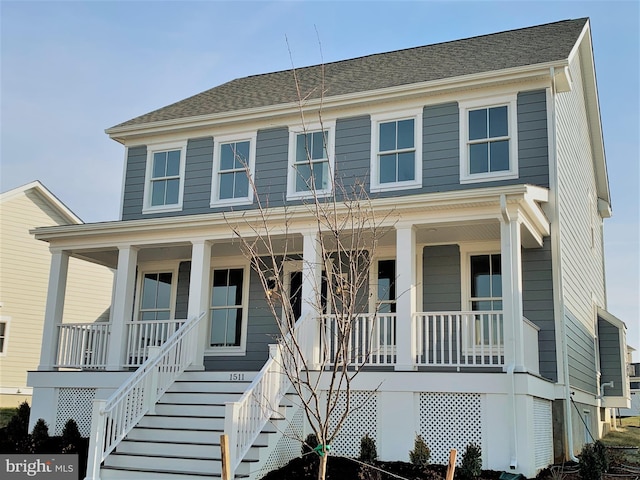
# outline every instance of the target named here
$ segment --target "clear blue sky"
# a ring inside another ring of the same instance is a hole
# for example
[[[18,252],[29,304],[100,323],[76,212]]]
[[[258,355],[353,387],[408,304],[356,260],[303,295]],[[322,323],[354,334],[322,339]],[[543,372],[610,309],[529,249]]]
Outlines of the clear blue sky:
[[[291,68],[290,49],[294,64],[300,66],[462,38],[561,20],[588,16],[591,20],[603,128],[615,217],[605,221],[607,284],[610,311],[630,326],[628,342],[640,350],[639,309],[639,168],[639,97],[640,17],[639,2],[540,1],[406,2],[304,2],[130,1],[38,2],[1,0],[1,126],[0,188],[1,192],[38,179],[86,222],[117,219],[120,202],[124,148],[104,135],[104,129],[237,77]]]

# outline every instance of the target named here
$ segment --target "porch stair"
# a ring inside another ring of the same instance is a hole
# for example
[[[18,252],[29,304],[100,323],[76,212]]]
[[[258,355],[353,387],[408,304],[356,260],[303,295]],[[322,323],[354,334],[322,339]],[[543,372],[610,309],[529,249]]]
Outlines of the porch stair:
[[[117,479],[121,480],[156,479],[194,480],[208,478],[221,478],[220,435],[224,432],[225,412],[225,402],[237,401],[248,387],[255,376],[256,372],[246,372],[239,375],[242,380],[230,381],[230,372],[200,372],[188,371],[183,373],[160,399],[155,408],[155,414],[146,414],[106,459],[99,474],[102,480]],[[272,423],[268,423],[251,448],[236,471],[236,478],[248,478],[260,467],[261,451],[268,447],[270,439],[277,430]]]

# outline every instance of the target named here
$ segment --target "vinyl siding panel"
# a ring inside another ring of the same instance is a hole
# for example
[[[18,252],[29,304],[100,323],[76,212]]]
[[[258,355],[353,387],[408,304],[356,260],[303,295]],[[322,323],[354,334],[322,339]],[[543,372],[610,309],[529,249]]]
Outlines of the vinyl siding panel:
[[[341,184],[345,189],[349,194],[357,181],[368,186],[370,179],[371,122],[369,115],[351,118],[339,119],[336,123],[335,152],[335,177],[339,192]]]
[[[625,367],[624,359],[621,355],[620,342],[620,330],[615,326],[598,316],[598,341],[600,360],[601,383],[614,382],[613,388],[605,388],[605,395],[610,396],[622,396],[623,392],[622,383],[627,379],[622,377],[622,373]]]
[[[47,243],[36,240],[28,231],[36,227],[68,224],[68,220],[42,196],[32,189],[8,198],[0,203],[0,300],[2,304],[1,315],[10,318],[9,330],[6,342],[6,355],[0,355],[0,386],[10,388],[26,388],[26,372],[37,368],[39,362],[51,257]],[[112,291],[113,273],[107,268],[72,258],[69,262],[67,289],[63,322],[90,322],[107,320]],[[0,399],[0,405],[7,401],[8,396]]]
[[[580,329],[595,337],[594,302],[602,307],[606,307],[604,283],[604,271],[602,230],[602,221],[597,212],[595,195],[596,189],[589,127],[587,121],[584,99],[584,93],[581,81],[580,56],[578,53],[569,65],[572,78],[576,79],[572,91],[556,95],[558,178],[558,204],[560,231],[561,268],[563,290],[560,294],[564,301],[565,309],[571,311],[575,322],[580,323]],[[572,364],[586,360],[570,357],[570,371],[583,369],[584,363]],[[589,385],[595,382],[595,372],[588,371],[594,376]],[[592,245],[592,225],[595,229]]]
[[[423,308],[425,312],[442,311],[461,311],[461,272],[459,247],[455,245],[445,245],[443,246],[430,246],[424,247],[423,254]]]
[[[595,347],[593,335],[573,313],[565,308],[565,319],[567,331],[567,343],[569,363],[569,379],[572,386],[593,394],[597,394],[596,377]]]
[[[256,188],[262,204],[275,207],[283,205],[286,198],[288,155],[288,141],[289,137],[288,128],[283,127],[258,131],[256,146],[256,163],[255,176]],[[247,208],[255,208],[255,200],[254,205]]]
[[[146,146],[128,147],[125,171],[124,190],[122,217],[123,220],[141,218],[142,214],[144,191],[144,187],[146,168],[147,150]]]
[[[213,156],[213,137],[206,137],[198,139],[190,139],[187,144],[185,179],[182,215],[207,213],[211,211],[210,206],[212,182]],[[171,214],[163,214],[163,216],[171,216]]]
[[[538,338],[540,375],[557,382],[556,341],[554,311],[551,243],[549,238],[545,238],[542,249],[522,249],[523,315],[539,327]]]
[[[189,291],[190,279],[191,261],[186,262],[181,262],[178,271],[178,278],[175,311],[175,318],[180,319],[186,319],[188,314],[188,307]]]

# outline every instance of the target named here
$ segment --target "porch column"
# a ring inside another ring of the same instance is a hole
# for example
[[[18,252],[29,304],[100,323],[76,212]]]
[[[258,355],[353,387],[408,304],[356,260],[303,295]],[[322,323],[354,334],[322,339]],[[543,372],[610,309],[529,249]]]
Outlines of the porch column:
[[[515,371],[525,371],[524,362],[524,333],[523,310],[522,277],[522,265],[520,223],[517,213],[505,216],[501,221],[501,255],[503,308],[505,368],[513,363]]]
[[[322,314],[320,296],[322,268],[323,267],[322,250],[320,242],[320,234],[316,231],[303,232],[303,256],[302,279],[301,317],[304,319],[307,315],[313,317],[317,317]],[[315,335],[310,335],[303,349],[308,354],[307,359],[310,365],[315,365],[319,360],[319,352],[318,337]],[[318,332],[317,327],[307,330],[313,332]]]
[[[57,250],[52,252],[44,321],[41,349],[40,365],[37,370],[52,370],[57,360],[57,350],[59,337],[58,325],[62,324],[65,297],[67,282],[67,278],[69,259],[69,253],[65,251]]]
[[[192,254],[190,275],[188,309],[187,318],[199,317],[204,312],[208,312],[209,306],[209,296],[212,243],[205,240],[192,241]],[[204,369],[204,355],[205,347],[208,342],[208,313],[206,313],[198,328],[199,332],[198,337],[200,340],[198,344],[193,363],[190,369]]]
[[[414,344],[412,336],[413,315],[416,307],[416,240],[415,229],[413,225],[396,225],[396,341],[396,361],[395,370],[414,370]]]
[[[107,364],[107,370],[120,370],[124,363],[124,356],[126,352],[127,336],[127,327],[125,323],[132,319],[138,248],[129,245],[118,247],[118,260],[110,319],[111,329],[108,349]]]

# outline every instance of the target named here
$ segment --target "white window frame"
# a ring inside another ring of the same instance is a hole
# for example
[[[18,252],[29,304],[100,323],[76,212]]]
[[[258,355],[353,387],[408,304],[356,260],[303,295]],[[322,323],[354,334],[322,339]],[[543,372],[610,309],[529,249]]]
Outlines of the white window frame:
[[[335,163],[335,132],[336,120],[327,120],[322,122],[309,123],[304,125],[289,125],[288,167],[287,180],[287,200],[314,198],[314,196],[323,197],[331,195],[334,187]],[[296,161],[297,134],[309,134],[319,131],[327,131],[326,147],[328,159],[328,186],[324,189],[297,192],[296,187],[297,171],[295,167]]]
[[[374,193],[380,192],[400,190],[418,188],[422,188],[423,142],[422,128],[423,124],[423,107],[406,110],[380,113],[371,115],[371,133],[370,192]],[[379,124],[394,121],[410,120],[414,120],[414,148],[415,152],[414,175],[414,180],[389,183],[380,183],[379,178]]]
[[[246,354],[248,319],[250,283],[250,278],[251,270],[249,262],[243,257],[228,257],[221,261],[218,259],[210,264],[209,287],[207,298],[207,314],[208,318],[207,325],[207,332],[205,340],[205,356],[241,356]],[[243,269],[242,302],[242,310],[241,329],[240,346],[234,346],[214,347],[210,346],[211,326],[211,298],[213,283],[214,270],[225,270],[228,269]]]
[[[0,352],[0,357],[6,356],[7,355],[8,347],[8,342],[10,326],[11,317],[9,316],[0,316],[0,323],[6,324],[5,325],[4,336],[4,340],[2,349]]]
[[[212,186],[210,204],[211,208],[224,206],[245,205],[252,204],[254,199],[254,193],[252,184],[255,180],[255,165],[256,151],[257,131],[230,135],[214,136],[214,143],[213,164],[212,179]],[[219,199],[220,179],[220,167],[221,163],[220,156],[221,146],[225,144],[241,142],[249,141],[249,157],[247,160],[247,166],[250,174],[248,189],[248,195],[244,197],[225,199]]]
[[[166,262],[150,262],[140,264],[138,274],[136,290],[134,315],[133,320],[137,322],[144,322],[140,316],[140,309],[141,307],[143,282],[145,274],[158,273],[172,273],[170,306],[170,319],[175,319],[175,311],[177,295],[179,264],[175,262],[168,263]]]
[[[459,102],[459,125],[460,135],[459,139],[460,161],[460,183],[463,184],[512,179],[518,178],[519,174],[518,165],[518,139],[517,116],[517,93],[507,95],[468,100]],[[469,173],[469,144],[484,142],[468,141],[468,115],[471,110],[485,109],[507,105],[508,127],[508,137],[495,137],[509,140],[509,169],[504,171],[477,173],[473,174]]]
[[[143,207],[142,214],[168,212],[181,211],[183,207],[183,201],[185,178],[187,141],[185,141],[147,145],[147,156],[145,177]],[[153,159],[155,153],[170,151],[180,150],[180,162],[179,183],[178,202],[175,204],[151,206],[152,187]]]
[[[473,312],[472,308],[471,285],[471,264],[470,260],[472,256],[485,255],[501,255],[501,251],[500,244],[495,242],[480,242],[471,244],[460,244],[461,280],[461,304],[463,312]],[[503,318],[503,330],[501,338],[502,342],[498,347],[498,354],[504,354],[504,345],[505,341],[504,334],[504,308],[501,310],[495,310],[502,312]],[[470,342],[471,335],[469,336],[465,345],[463,345],[464,352],[472,351],[474,347]],[[504,305],[505,292],[503,291],[501,296]]]

